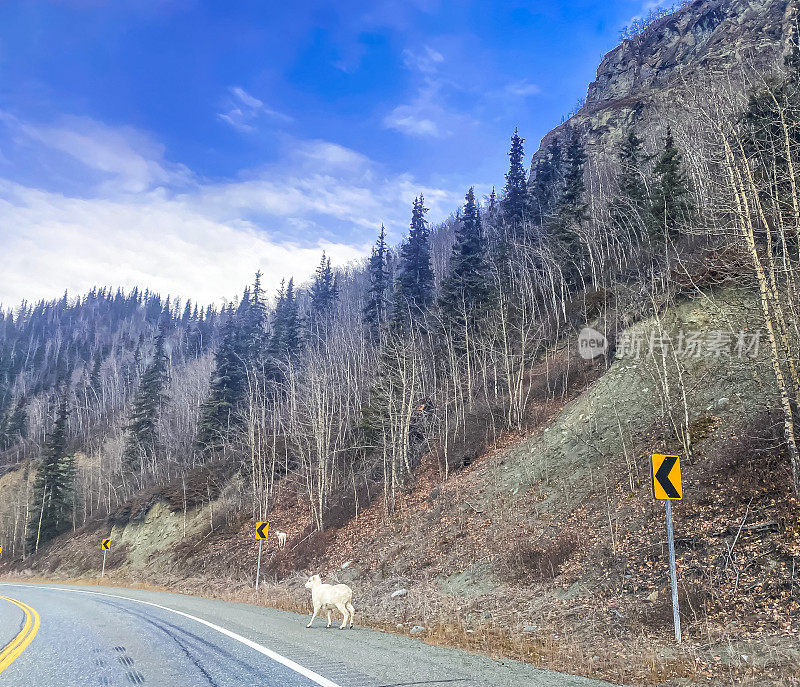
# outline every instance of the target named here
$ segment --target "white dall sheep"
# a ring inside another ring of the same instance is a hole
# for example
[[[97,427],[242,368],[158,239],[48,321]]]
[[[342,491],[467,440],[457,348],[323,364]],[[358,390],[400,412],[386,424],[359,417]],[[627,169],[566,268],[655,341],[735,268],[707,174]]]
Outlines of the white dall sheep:
[[[323,584],[319,575],[312,575],[305,584],[306,589],[311,589],[313,609],[313,614],[307,627],[310,628],[320,611],[327,611],[328,622],[327,627],[331,626],[331,611],[334,607],[343,614],[343,620],[339,629],[344,629],[348,624],[352,630],[353,624],[354,608],[351,602],[353,592],[349,586],[342,584],[333,585]]]
[[[287,533],[279,531],[277,533],[278,544],[280,548],[282,548],[286,545],[287,537]]]

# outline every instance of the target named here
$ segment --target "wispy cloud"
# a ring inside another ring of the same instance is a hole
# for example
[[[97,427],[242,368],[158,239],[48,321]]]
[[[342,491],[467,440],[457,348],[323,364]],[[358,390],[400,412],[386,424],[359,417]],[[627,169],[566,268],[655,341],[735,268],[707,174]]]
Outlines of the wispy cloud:
[[[414,51],[409,49],[403,50],[403,57],[406,68],[415,69],[425,74],[432,74],[436,73],[438,65],[444,61],[444,56],[439,52],[429,46],[424,46],[420,51]]]
[[[430,219],[444,218],[459,202],[461,193],[423,185],[408,175],[390,175],[363,154],[325,140],[290,141],[283,158],[234,180],[206,181],[181,166],[165,162],[162,149],[139,132],[98,127],[99,139],[83,141],[90,150],[105,150],[109,141],[115,142],[111,150],[128,154],[79,156],[73,146],[85,129],[73,132],[63,123],[56,127],[41,127],[18,122],[17,134],[28,137],[26,144],[39,155],[52,155],[68,149],[87,169],[100,167],[106,177],[127,180],[110,192],[107,179],[102,177],[80,194],[49,189],[0,178],[0,274],[0,303],[11,307],[23,299],[52,298],[66,290],[79,294],[94,285],[140,286],[208,302],[230,297],[260,269],[265,273],[265,285],[275,288],[283,277],[294,276],[300,281],[311,275],[323,248],[339,264],[366,254],[382,221],[399,236],[406,230],[412,197],[423,191],[431,209]]]
[[[439,137],[450,132],[441,129],[433,117],[439,118],[441,110],[434,105],[429,98],[422,96],[413,103],[398,106],[385,116],[383,122],[385,127],[416,136],[423,137]]]
[[[262,101],[249,93],[239,86],[233,86],[228,89],[228,94],[224,101],[224,111],[217,114],[218,118],[241,132],[250,132],[254,131],[259,120],[263,118],[267,118],[284,123],[289,123],[293,121],[292,117],[266,106]]]
[[[454,110],[448,106],[445,89],[459,90],[439,74],[439,67],[446,61],[443,55],[429,46],[425,46],[419,50],[404,50],[403,59],[406,68],[417,74],[418,84],[416,93],[410,102],[397,105],[383,118],[383,126],[415,137],[432,137],[437,138],[452,135],[455,130],[476,123],[468,114]]]
[[[40,156],[49,156],[51,164],[59,161],[52,158],[52,153],[59,153],[68,162],[77,163],[104,180],[99,191],[138,193],[159,186],[177,186],[191,182],[192,174],[185,166],[168,162],[165,158],[164,146],[156,142],[146,135],[130,127],[112,128],[87,117],[63,117],[53,125],[44,125],[23,121],[6,112],[0,111],[0,125],[4,126],[7,137],[16,141],[37,144],[41,150],[35,152]]]
[[[541,90],[539,86],[524,79],[519,81],[514,81],[507,84],[504,91],[511,96],[526,97],[540,94]]]

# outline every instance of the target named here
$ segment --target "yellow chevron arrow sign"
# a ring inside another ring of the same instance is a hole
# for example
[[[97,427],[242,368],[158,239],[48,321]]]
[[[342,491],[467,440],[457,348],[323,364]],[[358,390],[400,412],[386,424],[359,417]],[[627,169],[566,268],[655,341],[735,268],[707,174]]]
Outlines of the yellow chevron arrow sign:
[[[682,499],[682,490],[680,460],[678,455],[652,454],[652,461],[653,487],[653,494],[656,499],[663,500],[678,500]]]

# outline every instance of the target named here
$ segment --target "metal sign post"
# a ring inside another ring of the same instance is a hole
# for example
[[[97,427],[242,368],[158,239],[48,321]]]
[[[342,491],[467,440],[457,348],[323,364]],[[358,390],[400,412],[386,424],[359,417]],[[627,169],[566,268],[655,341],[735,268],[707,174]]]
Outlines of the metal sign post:
[[[668,538],[669,560],[673,610],[674,628],[676,640],[679,644],[681,641],[681,632],[678,595],[674,540],[671,500],[666,500],[666,517]]]
[[[679,455],[652,454],[653,491],[654,499],[665,500],[668,541],[670,575],[675,637],[677,642],[681,643],[681,632],[679,608],[672,511],[671,501],[682,499],[682,488]]]
[[[103,560],[101,574],[101,578],[104,577],[104,573],[106,564],[106,560],[107,552],[110,548],[110,544],[111,540],[109,539],[103,539],[101,545],[103,552]]]
[[[269,526],[269,522],[256,522],[255,538],[259,540],[259,546],[257,570],[255,584],[255,588],[258,589],[260,578],[260,571],[262,555],[263,542],[268,536]]]
[[[255,588],[258,589],[260,576],[260,572],[262,553],[263,539],[259,539],[259,545],[258,560],[256,578],[255,584]]]

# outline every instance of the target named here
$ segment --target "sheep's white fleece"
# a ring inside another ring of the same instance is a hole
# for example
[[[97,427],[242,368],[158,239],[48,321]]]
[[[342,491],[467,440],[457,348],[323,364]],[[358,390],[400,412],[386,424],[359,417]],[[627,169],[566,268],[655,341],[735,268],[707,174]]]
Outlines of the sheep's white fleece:
[[[332,585],[322,583],[320,575],[312,575],[305,584],[306,589],[311,589],[313,609],[311,620],[306,627],[311,627],[314,620],[321,610],[327,611],[329,628],[331,623],[330,611],[334,608],[338,609],[343,615],[343,620],[340,629],[344,629],[349,624],[352,629],[353,623],[353,618],[355,610],[351,602],[353,594],[352,590],[349,586],[342,584]]]

